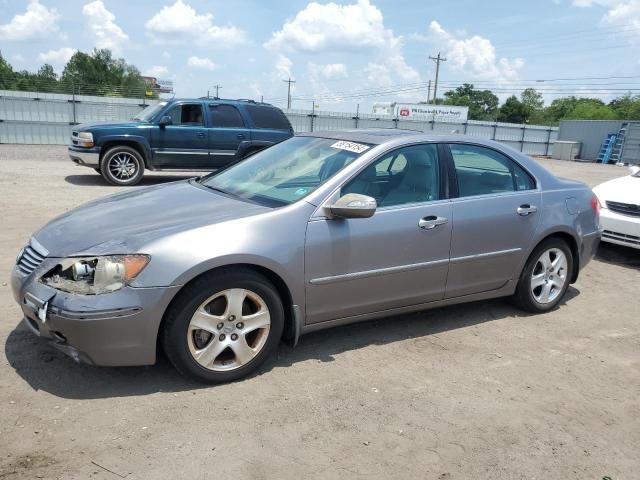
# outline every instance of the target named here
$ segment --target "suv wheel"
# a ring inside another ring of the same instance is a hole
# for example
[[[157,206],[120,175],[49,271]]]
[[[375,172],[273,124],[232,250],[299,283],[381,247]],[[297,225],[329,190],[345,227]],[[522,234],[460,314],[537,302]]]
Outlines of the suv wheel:
[[[515,302],[525,310],[536,313],[546,312],[554,308],[561,300],[569,286],[574,261],[571,250],[564,240],[557,238],[551,238],[538,245],[529,258],[522,272],[514,297]]]
[[[139,152],[130,147],[124,146],[117,146],[108,150],[103,156],[100,167],[100,173],[108,182],[114,185],[128,186],[137,184],[142,178],[144,171],[144,162]]]
[[[245,377],[257,369],[277,346],[281,338],[284,325],[284,312],[282,303],[277,291],[266,278],[250,270],[223,270],[205,275],[186,287],[167,312],[161,338],[163,350],[176,369],[185,375],[206,383],[222,383]]]

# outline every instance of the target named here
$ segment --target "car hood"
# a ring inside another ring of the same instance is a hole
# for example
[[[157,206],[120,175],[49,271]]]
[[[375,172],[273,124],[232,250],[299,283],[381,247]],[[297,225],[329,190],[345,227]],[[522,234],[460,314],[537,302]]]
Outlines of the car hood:
[[[112,121],[104,121],[100,122],[95,122],[83,123],[76,126],[73,130],[82,131],[97,130],[104,129],[108,129],[114,127],[134,127],[138,126],[142,124],[142,122],[134,121],[120,121],[116,122]]]
[[[33,236],[47,249],[51,257],[61,257],[73,255],[95,255],[139,252],[143,246],[159,238],[192,229],[271,211],[270,208],[234,199],[210,190],[197,184],[192,179],[162,185],[138,189],[92,201],[55,218]]]
[[[640,177],[634,177],[629,175],[624,177],[619,178],[608,181],[599,185],[593,189],[602,204],[607,201],[636,204],[640,204]]]

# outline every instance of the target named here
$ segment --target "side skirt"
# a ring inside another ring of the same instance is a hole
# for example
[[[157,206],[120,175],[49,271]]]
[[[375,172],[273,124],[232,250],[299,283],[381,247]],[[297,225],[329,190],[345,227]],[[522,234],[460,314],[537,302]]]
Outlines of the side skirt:
[[[514,293],[517,284],[515,280],[510,280],[502,287],[496,290],[489,291],[426,303],[418,304],[386,310],[365,314],[346,317],[302,326],[301,335],[316,331],[334,327],[374,319],[432,309],[457,304],[477,301],[509,296]]]

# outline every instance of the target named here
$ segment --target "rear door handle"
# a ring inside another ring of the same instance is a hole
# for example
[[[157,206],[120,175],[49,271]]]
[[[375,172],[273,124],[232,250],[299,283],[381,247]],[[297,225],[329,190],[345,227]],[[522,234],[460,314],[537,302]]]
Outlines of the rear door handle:
[[[537,212],[537,207],[533,205],[528,204],[524,204],[517,208],[517,213],[521,216],[526,216],[533,213]]]
[[[246,138],[244,134],[240,133],[241,134],[237,134],[237,138],[241,139],[245,139]]]
[[[448,223],[448,218],[432,215],[430,216],[426,216],[419,220],[418,226],[423,229],[429,230],[441,225]]]
[[[205,133],[203,132],[198,132],[197,135],[198,137],[203,138],[205,137]]]

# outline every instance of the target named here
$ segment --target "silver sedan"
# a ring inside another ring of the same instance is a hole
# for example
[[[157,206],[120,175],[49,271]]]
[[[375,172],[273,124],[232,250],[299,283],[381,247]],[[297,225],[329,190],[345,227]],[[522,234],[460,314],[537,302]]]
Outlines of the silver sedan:
[[[259,366],[283,338],[294,345],[302,334],[333,326],[412,311],[498,297],[510,297],[524,309],[540,313],[556,307],[582,267],[591,259],[601,238],[598,226],[599,202],[583,183],[556,178],[531,158],[501,144],[467,136],[434,136],[399,130],[357,130],[299,135],[218,173],[199,178],[129,191],[88,203],[57,218],[35,233],[18,257],[10,282],[28,327],[79,362],[107,366],[154,364],[160,347],[180,372],[205,382],[226,382],[248,375]]]

